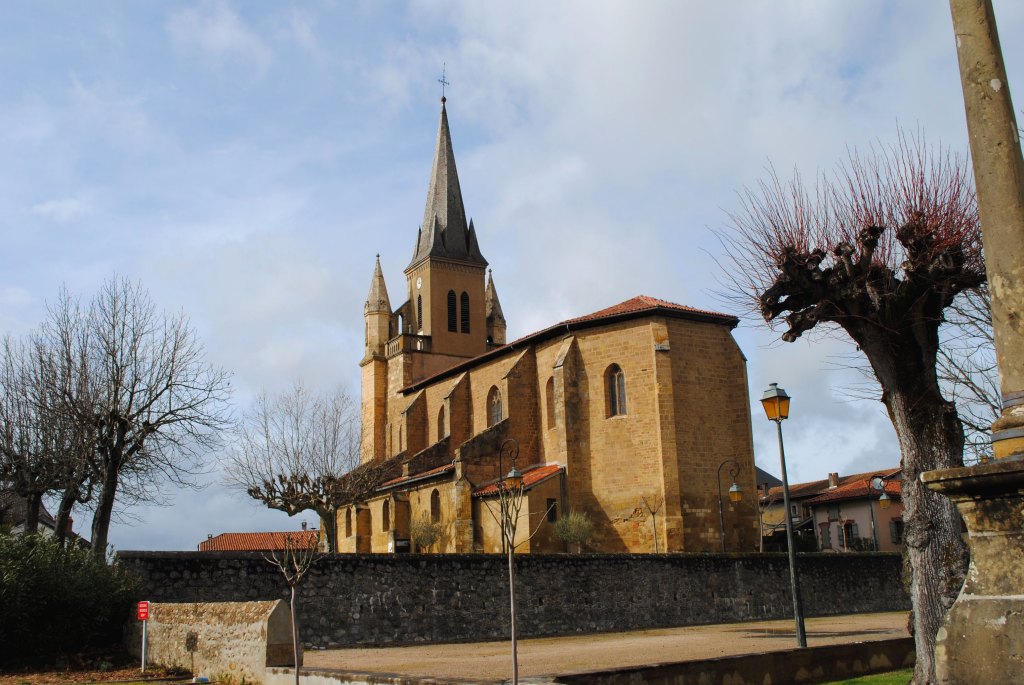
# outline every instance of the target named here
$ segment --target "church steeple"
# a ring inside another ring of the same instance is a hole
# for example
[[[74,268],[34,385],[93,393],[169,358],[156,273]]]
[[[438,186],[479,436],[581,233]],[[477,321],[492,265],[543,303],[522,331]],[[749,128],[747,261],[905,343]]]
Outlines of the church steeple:
[[[480,251],[472,222],[467,221],[454,155],[444,98],[442,98],[441,116],[423,220],[418,233],[414,254],[408,268],[429,257],[445,258],[481,266],[488,265]]]

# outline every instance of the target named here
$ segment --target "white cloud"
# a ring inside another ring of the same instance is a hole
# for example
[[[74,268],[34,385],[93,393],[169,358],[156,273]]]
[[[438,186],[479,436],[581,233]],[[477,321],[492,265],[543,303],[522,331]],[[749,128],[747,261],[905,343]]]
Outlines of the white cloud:
[[[50,200],[36,204],[32,207],[32,211],[41,216],[59,223],[67,223],[88,213],[93,209],[89,203],[79,198],[70,197]]]
[[[272,52],[262,39],[239,15],[227,2],[216,0],[206,0],[198,6],[174,12],[167,20],[166,27],[173,41],[180,50],[187,51],[197,48],[216,63],[226,60],[238,60],[253,67],[260,72],[265,72],[272,59]]]

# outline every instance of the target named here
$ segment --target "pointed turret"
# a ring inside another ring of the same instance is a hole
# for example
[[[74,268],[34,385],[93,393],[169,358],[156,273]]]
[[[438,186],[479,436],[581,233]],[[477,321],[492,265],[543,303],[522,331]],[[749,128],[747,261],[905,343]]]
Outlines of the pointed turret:
[[[364,314],[385,312],[390,316],[391,312],[391,308],[386,286],[381,267],[379,253],[376,257],[376,262],[374,272],[371,281],[368,297],[364,305]]]
[[[365,355],[364,360],[384,354],[384,346],[392,336],[393,331],[392,321],[393,317],[386,286],[381,267],[379,255],[378,254],[370,286],[368,297],[364,305],[365,333]]]
[[[471,223],[468,224],[460,187],[444,100],[442,99],[441,116],[424,215],[410,267],[429,257],[440,257],[484,266],[488,264],[480,252]]]
[[[485,294],[485,309],[487,329],[487,342],[492,345],[504,345],[506,341],[506,324],[494,284],[491,270],[488,270],[488,279]]]

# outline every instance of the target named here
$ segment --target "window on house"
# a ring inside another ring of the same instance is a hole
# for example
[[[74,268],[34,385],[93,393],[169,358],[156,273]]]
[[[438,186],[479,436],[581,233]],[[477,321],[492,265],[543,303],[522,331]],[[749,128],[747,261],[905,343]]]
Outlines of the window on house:
[[[422,296],[417,294],[417,330],[422,332],[423,326],[423,319]]]
[[[890,523],[890,528],[891,542],[895,544],[902,544],[904,529],[904,522],[901,520],[892,520]]]
[[[557,499],[550,498],[546,500],[547,511],[546,509],[547,520],[552,523],[557,521],[558,517],[557,506]]]
[[[791,513],[792,517],[798,517],[799,515],[798,506],[796,503],[792,503],[791,506]]]
[[[502,401],[501,394],[496,386],[492,386],[488,394],[487,405],[488,427],[494,426],[502,420]]]
[[[434,489],[431,494],[430,499],[430,517],[432,522],[440,522],[441,516],[441,508],[440,495],[438,490]]]
[[[449,332],[457,332],[456,294],[454,290],[449,290],[447,296],[447,327]]]
[[[437,430],[438,442],[442,439],[447,436],[446,428],[445,423],[445,409],[443,405],[439,411],[437,422]]]
[[[832,548],[831,531],[831,526],[827,523],[823,523],[819,525],[820,546],[823,550]]]
[[[545,391],[545,396],[547,428],[550,429],[554,427],[555,423],[554,390],[554,383],[553,376],[547,380]]]
[[[859,531],[858,524],[852,521],[848,521],[843,525],[844,543],[847,548],[854,546],[859,538]]]
[[[390,514],[390,505],[389,500],[384,500],[382,507],[382,529],[385,533],[390,530],[391,519]]]
[[[470,303],[468,294],[466,292],[462,292],[460,297],[461,323],[461,333],[470,333]]]
[[[345,536],[349,538],[352,534],[352,512],[351,508],[347,508],[345,514]]]
[[[625,377],[621,368],[616,364],[611,364],[605,373],[608,416],[611,417],[626,414],[626,400]]]
[[[834,504],[828,506],[828,514],[829,520],[836,521],[834,520],[839,520],[840,516],[839,511],[839,506]]]

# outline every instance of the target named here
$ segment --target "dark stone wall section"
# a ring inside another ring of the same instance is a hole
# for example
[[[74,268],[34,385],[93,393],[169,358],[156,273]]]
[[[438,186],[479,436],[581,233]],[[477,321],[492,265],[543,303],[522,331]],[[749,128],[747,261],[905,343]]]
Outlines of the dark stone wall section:
[[[792,616],[786,555],[670,555],[531,555],[517,558],[517,615],[522,637],[531,637],[782,618]],[[506,560],[499,555],[344,555],[321,558],[300,589],[298,608],[303,641],[309,648],[501,639],[508,636],[508,582]],[[287,586],[259,553],[120,552],[120,562],[140,575],[145,599],[156,602],[198,602],[288,599]],[[805,613],[812,616],[910,609],[910,602],[900,583],[901,561],[899,554],[801,555],[798,559]]]

